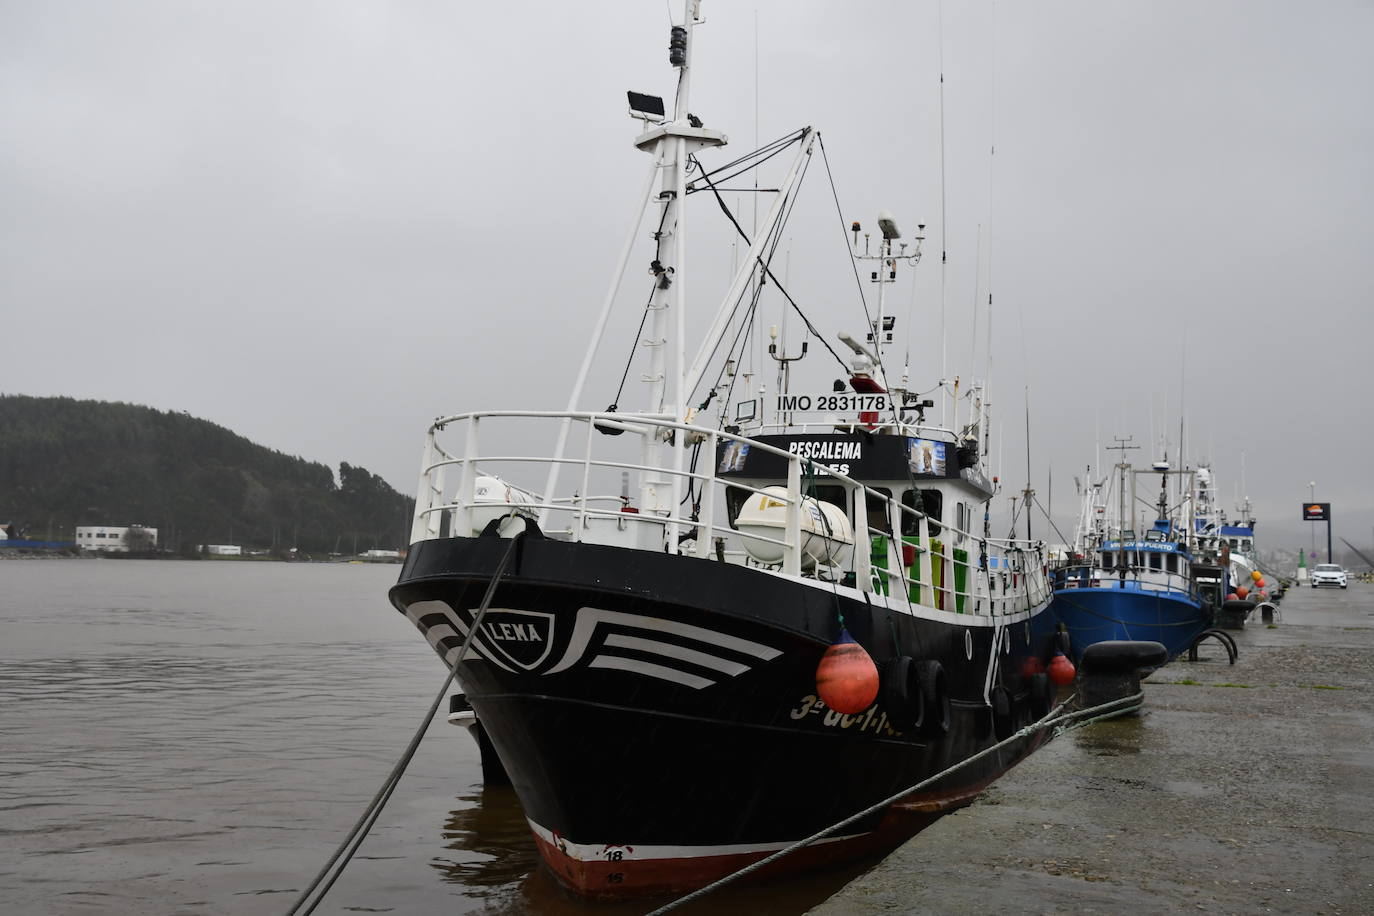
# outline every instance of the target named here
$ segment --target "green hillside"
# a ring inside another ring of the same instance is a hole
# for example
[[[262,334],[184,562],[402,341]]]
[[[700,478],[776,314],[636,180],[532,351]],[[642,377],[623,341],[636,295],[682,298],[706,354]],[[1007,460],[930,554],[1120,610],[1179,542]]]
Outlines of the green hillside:
[[[161,547],[188,554],[199,543],[232,543],[281,551],[294,547],[310,553],[401,548],[406,538],[412,502],[365,469],[341,463],[338,482],[328,466],[266,448],[213,423],[184,414],[128,404],[58,398],[0,395],[0,523],[15,523],[31,537],[71,540],[76,525],[143,525],[158,528]]]

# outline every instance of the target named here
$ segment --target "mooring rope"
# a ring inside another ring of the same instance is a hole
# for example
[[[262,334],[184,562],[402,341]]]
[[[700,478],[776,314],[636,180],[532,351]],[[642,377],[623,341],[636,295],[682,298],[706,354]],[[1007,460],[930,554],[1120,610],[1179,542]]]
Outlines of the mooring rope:
[[[406,749],[366,808],[342,842],[320,871],[287,912],[287,916],[300,912],[309,916],[322,901],[367,836],[372,826],[390,797],[418,747],[450,685],[455,679],[457,665],[464,657],[492,600],[497,586],[504,573],[515,547],[526,532],[520,531],[510,542],[496,568],[469,630],[441,687]],[[307,907],[301,909],[318,887],[320,892]]]
[[[833,832],[896,803],[905,797],[1019,740],[1051,727],[1056,728],[1052,738],[1068,730],[1103,719],[1122,715],[1139,709],[1143,703],[1144,691],[1071,713],[1058,714],[1076,697],[1071,697],[1050,711],[1044,718],[1022,728],[1007,738],[965,759],[938,773],[816,833],[699,889],[650,912],[647,916],[655,916],[672,911],[752,873],[825,837]],[[1075,721],[1091,715],[1083,721]]]

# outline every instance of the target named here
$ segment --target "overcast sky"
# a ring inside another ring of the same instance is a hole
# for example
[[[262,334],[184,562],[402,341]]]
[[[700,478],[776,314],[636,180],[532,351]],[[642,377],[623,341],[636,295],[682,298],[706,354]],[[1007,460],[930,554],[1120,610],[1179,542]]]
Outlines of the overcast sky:
[[[0,0],[0,392],[122,400],[201,415],[271,447],[329,463],[361,463],[410,493],[424,426],[433,416],[482,407],[562,408],[622,240],[648,159],[630,145],[639,125],[625,116],[625,88],[671,95],[675,73],[665,64],[669,12],[662,3],[250,2]],[[1247,489],[1273,541],[1307,536],[1296,515],[1314,480],[1318,499],[1334,502],[1338,534],[1368,543],[1374,508],[1369,482],[1374,281],[1374,6],[1368,0],[1289,2],[961,2],[937,3],[706,2],[697,40],[692,110],[732,139],[715,163],[807,123],[822,130],[846,220],[892,210],[908,235],[927,223],[926,261],[899,291],[899,340],[910,325],[913,386],[939,379],[941,296],[947,302],[950,373],[983,372],[983,350],[971,344],[974,299],[995,295],[992,387],[1004,480],[1023,484],[1027,385],[1034,481],[1044,500],[1050,467],[1060,527],[1072,524],[1072,478],[1117,434],[1143,445],[1186,422],[1189,461],[1212,460],[1228,507]],[[863,329],[823,172],[811,172],[795,221],[810,220],[783,247],[789,286],[827,334]],[[694,197],[692,309],[713,312],[733,257],[717,209]],[[582,407],[609,404],[638,318],[635,283]],[[941,218],[939,59],[944,48],[945,215]],[[798,370],[823,388],[836,373],[818,355]],[[943,223],[950,258],[942,283],[938,254]]]

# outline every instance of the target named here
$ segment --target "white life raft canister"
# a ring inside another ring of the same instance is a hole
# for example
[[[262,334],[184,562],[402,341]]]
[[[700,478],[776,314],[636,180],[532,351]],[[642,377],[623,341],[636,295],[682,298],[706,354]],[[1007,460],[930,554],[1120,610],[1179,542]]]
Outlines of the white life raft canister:
[[[810,497],[803,497],[800,508],[800,536],[803,567],[849,565],[853,554],[853,537],[851,524],[843,509],[833,504]],[[736,519],[736,528],[741,532],[743,545],[748,554],[759,563],[767,565],[781,565],[785,550],[782,541],[786,539],[787,490],[780,486],[770,486],[751,496],[742,506]]]

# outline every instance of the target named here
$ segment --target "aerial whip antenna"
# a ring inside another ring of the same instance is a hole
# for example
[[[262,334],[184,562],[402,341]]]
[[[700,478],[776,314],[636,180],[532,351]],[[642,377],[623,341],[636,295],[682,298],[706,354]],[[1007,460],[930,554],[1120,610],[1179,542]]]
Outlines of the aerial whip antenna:
[[[940,381],[943,395],[941,402],[941,426],[946,425],[946,415],[949,399],[947,384],[947,284],[946,180],[945,155],[946,151],[945,130],[943,34],[943,1],[939,6],[938,36],[939,42],[938,58],[939,70],[939,116],[941,203],[940,207],[941,233],[941,375]]]

